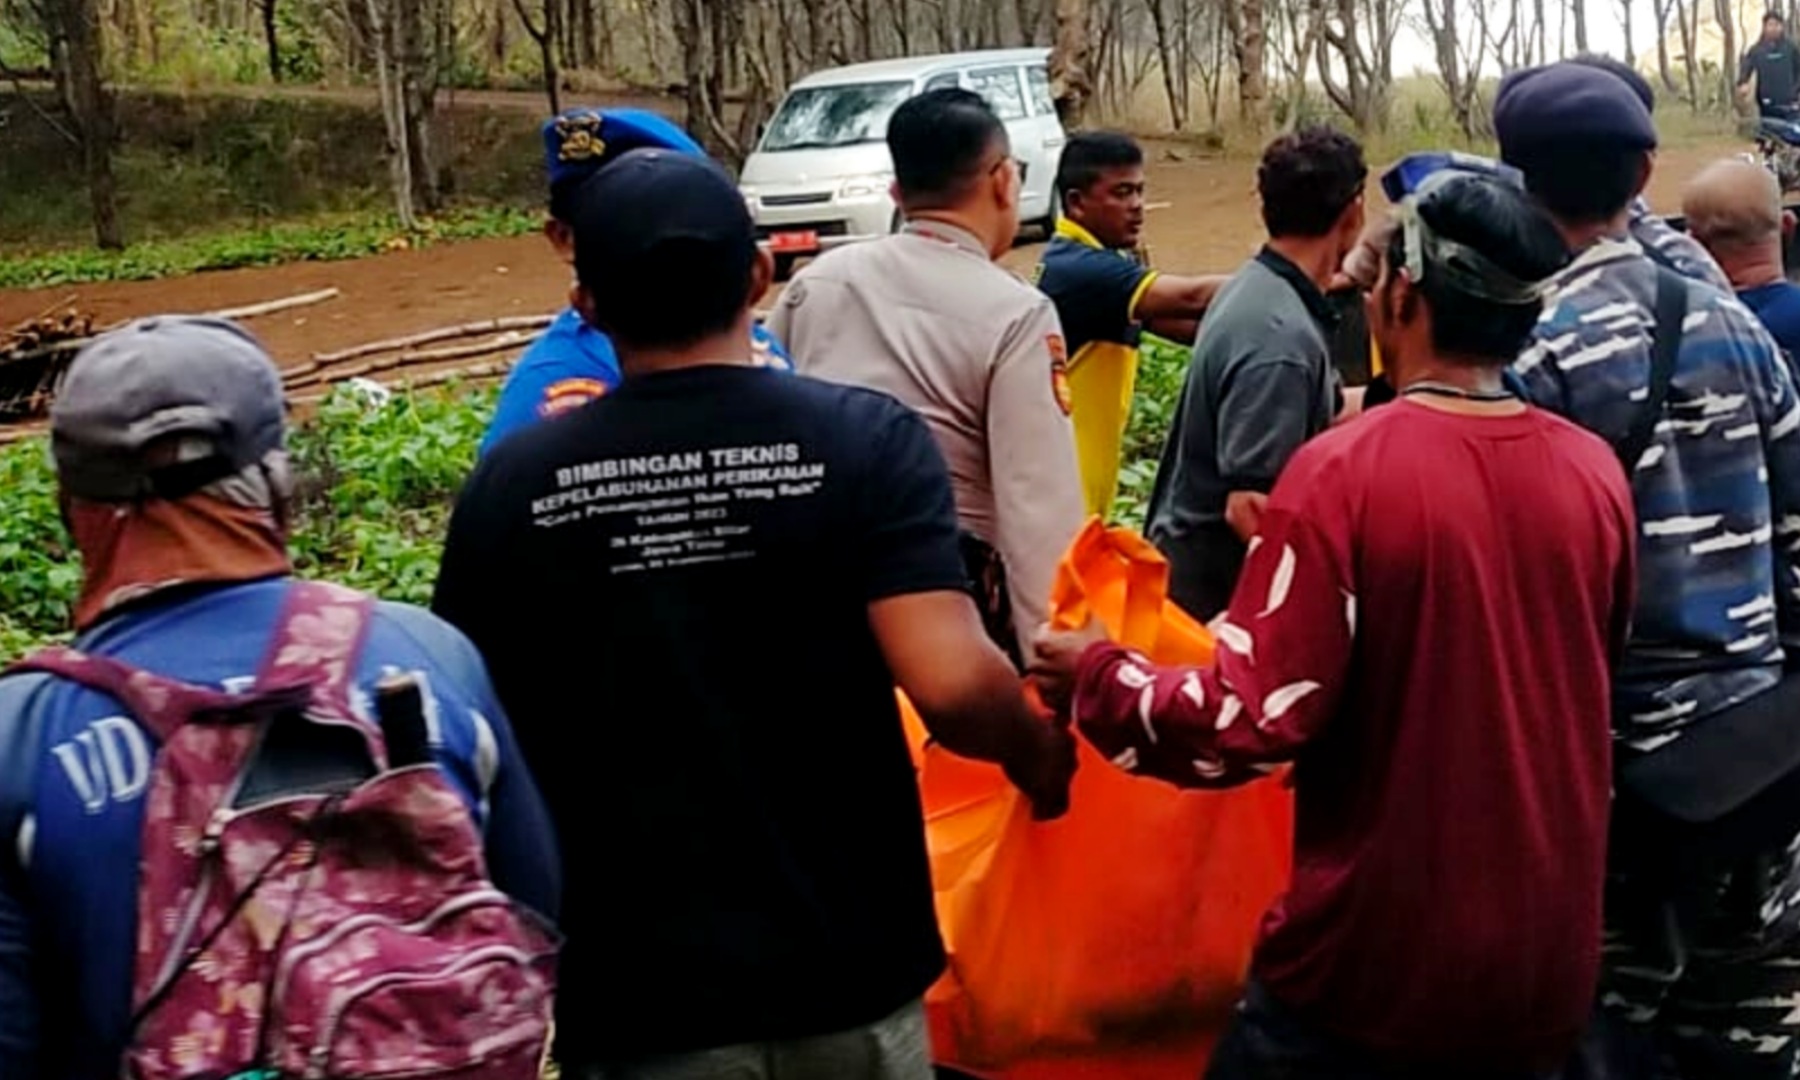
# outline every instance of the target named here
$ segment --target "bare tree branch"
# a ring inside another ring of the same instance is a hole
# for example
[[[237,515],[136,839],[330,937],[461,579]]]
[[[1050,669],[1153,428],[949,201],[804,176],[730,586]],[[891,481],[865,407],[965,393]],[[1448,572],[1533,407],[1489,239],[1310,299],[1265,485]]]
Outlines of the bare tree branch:
[[[11,82],[20,99],[49,127],[72,146],[78,149],[82,146],[80,138],[59,122],[46,110],[35,102],[27,92],[23,82],[23,76],[7,66],[4,62],[0,60],[0,76]]]

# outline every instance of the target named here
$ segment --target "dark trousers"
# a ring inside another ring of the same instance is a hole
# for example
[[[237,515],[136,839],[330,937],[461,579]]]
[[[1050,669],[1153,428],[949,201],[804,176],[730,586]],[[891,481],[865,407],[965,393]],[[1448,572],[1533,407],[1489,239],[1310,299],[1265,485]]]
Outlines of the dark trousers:
[[[1307,1023],[1257,983],[1252,982],[1233,1022],[1213,1056],[1204,1080],[1453,1080],[1551,1080],[1557,1073],[1483,1072],[1482,1062],[1426,1067],[1396,1066],[1383,1062],[1368,1051]]]
[[[1633,815],[1627,802],[1615,811],[1601,983],[1601,1017],[1584,1042],[1580,1076],[1585,1080],[1770,1080],[1800,1075],[1800,862],[1793,837],[1695,869],[1679,856],[1685,844]]]
[[[1168,596],[1178,607],[1203,622],[1209,622],[1227,609],[1244,562],[1247,546],[1227,525],[1220,524],[1200,525],[1180,538],[1151,537],[1169,563]]]

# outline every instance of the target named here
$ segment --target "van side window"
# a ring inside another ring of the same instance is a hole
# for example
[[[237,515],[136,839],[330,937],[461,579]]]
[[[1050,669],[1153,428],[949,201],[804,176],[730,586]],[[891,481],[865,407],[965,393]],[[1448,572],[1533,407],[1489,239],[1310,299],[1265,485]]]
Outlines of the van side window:
[[[1040,66],[1033,66],[1026,69],[1027,79],[1030,90],[1033,114],[1039,116],[1054,115],[1056,110],[1047,68]]]
[[[954,72],[948,72],[932,77],[925,85],[924,90],[928,92],[943,89],[953,89],[959,87],[959,76]]]
[[[976,70],[968,73],[970,87],[985,98],[1002,121],[1010,121],[1024,118],[1027,114],[1026,104],[1017,67],[1009,66]]]

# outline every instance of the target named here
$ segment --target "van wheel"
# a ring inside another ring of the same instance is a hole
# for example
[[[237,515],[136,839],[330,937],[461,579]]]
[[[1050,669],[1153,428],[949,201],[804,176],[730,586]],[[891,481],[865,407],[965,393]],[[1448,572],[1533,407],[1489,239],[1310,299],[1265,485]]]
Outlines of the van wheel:
[[[783,283],[791,279],[794,273],[798,257],[791,254],[782,254],[774,256],[774,282]]]

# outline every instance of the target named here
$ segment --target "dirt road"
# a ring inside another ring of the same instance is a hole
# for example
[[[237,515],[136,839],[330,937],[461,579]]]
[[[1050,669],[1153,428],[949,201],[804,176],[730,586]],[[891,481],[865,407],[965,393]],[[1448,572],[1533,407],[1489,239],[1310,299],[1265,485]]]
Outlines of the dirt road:
[[[565,304],[570,276],[536,236],[462,243],[350,261],[216,272],[170,280],[0,292],[0,326],[12,325],[69,296],[101,324],[151,313],[214,310],[335,286],[342,296],[318,306],[257,319],[249,323],[285,367],[302,362],[313,353],[446,325],[502,316],[547,313]],[[1225,271],[1252,253],[1262,234],[1256,211],[1253,164],[1247,161],[1170,157],[1184,151],[1158,145],[1150,170],[1151,200],[1169,205],[1150,214],[1147,237],[1155,264],[1169,271]],[[1704,163],[1742,147],[1724,145],[1671,151],[1660,163],[1650,197],[1658,210],[1675,211],[1682,182]],[[1036,260],[1036,244],[1015,249],[1006,262],[1023,271]]]

